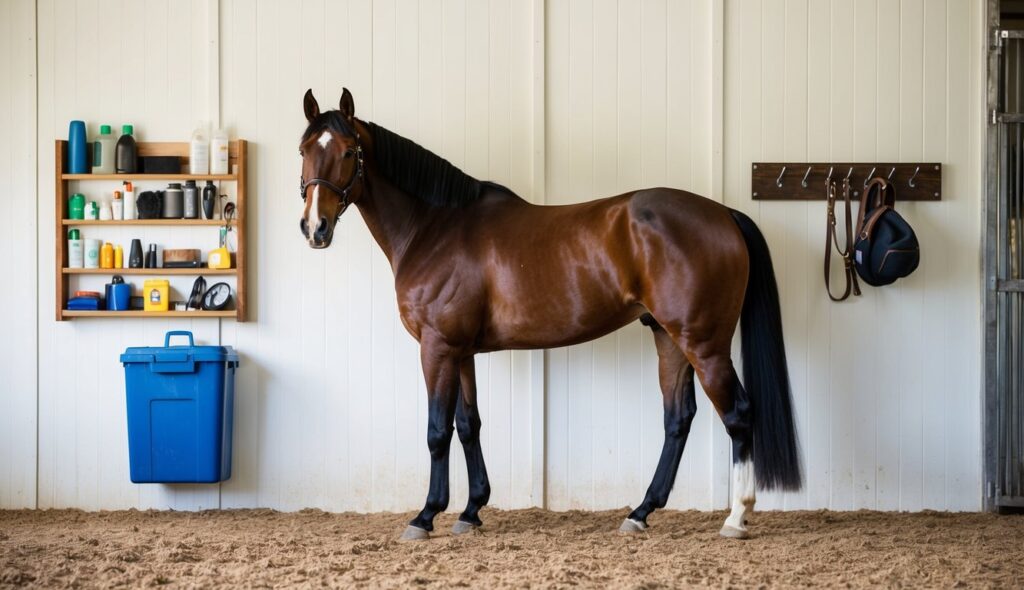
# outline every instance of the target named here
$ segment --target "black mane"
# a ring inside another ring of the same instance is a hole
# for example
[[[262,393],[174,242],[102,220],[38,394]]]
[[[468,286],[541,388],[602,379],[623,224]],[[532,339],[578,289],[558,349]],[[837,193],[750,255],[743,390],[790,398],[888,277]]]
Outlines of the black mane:
[[[367,122],[373,141],[373,158],[379,172],[389,179],[400,189],[433,206],[442,207],[460,207],[479,200],[485,189],[494,188],[510,193],[508,189],[498,184],[478,180],[465,173],[443,158],[412,141],[371,122]],[[332,110],[321,114],[312,121],[302,138],[303,143],[314,135],[328,129],[345,136],[355,136],[355,131],[338,110]]]

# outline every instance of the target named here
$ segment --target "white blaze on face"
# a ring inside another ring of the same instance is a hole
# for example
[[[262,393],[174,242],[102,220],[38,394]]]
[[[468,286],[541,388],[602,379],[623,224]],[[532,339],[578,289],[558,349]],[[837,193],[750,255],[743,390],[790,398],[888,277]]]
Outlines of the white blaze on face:
[[[312,195],[312,202],[309,208],[309,212],[307,216],[307,225],[309,232],[309,241],[312,242],[314,234],[319,225],[320,214],[319,213],[319,197],[320,185],[314,185],[314,189]]]
[[[746,530],[746,518],[752,512],[755,501],[755,478],[752,460],[748,458],[747,460],[733,464],[732,469],[733,480],[731,512],[725,521],[726,525],[739,530]]]
[[[320,185],[314,185],[312,200],[307,217],[307,224],[309,232],[309,240],[312,244],[314,234],[320,223],[319,200]],[[330,131],[325,130],[317,141],[321,148],[326,149],[333,137]]]

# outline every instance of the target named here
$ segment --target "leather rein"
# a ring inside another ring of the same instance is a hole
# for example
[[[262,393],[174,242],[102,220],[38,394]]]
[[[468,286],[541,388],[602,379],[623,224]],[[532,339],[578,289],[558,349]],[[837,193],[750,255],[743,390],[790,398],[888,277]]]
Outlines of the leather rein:
[[[321,185],[338,194],[341,200],[342,206],[337,215],[336,220],[346,211],[350,204],[350,195],[357,182],[364,177],[364,164],[363,151],[358,131],[355,136],[356,140],[356,147],[355,151],[356,161],[356,171],[344,187],[340,187],[334,183],[326,179],[317,177],[306,181],[300,174],[300,197],[304,202],[306,198],[306,189],[312,185]]]
[[[845,300],[852,294],[859,297],[861,293],[853,260],[854,240],[853,236],[850,185],[848,177],[842,181],[842,197],[845,203],[845,247],[840,246],[836,228],[837,222],[835,207],[837,199],[837,187],[835,181],[826,180],[827,214],[827,228],[825,240],[824,275],[827,294],[832,301],[840,302]],[[833,247],[843,260],[845,285],[843,293],[837,296],[832,293],[830,281],[832,252]]]

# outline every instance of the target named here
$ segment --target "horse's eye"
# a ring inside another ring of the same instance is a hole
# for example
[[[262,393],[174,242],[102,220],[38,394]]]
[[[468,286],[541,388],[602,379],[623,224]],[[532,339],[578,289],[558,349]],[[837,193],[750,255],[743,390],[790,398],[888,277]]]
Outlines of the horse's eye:
[[[347,159],[353,157],[355,152],[351,149],[347,149],[345,152],[343,157]]]

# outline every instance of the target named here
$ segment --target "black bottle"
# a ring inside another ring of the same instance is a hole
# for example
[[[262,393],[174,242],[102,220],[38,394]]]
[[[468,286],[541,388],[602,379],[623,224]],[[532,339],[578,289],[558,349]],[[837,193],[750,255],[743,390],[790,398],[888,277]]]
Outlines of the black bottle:
[[[215,187],[212,181],[206,181],[206,183],[202,190],[202,198],[203,212],[205,219],[209,220],[214,219],[214,214],[217,192]]]
[[[143,255],[141,243],[140,239],[133,239],[131,243],[129,257],[129,268],[143,268]]]
[[[155,244],[151,244],[145,258],[145,268],[157,268],[157,253]]]
[[[132,174],[136,173],[137,167],[137,147],[133,135],[133,125],[122,125],[122,135],[118,140],[115,147],[115,172],[121,174]]]

